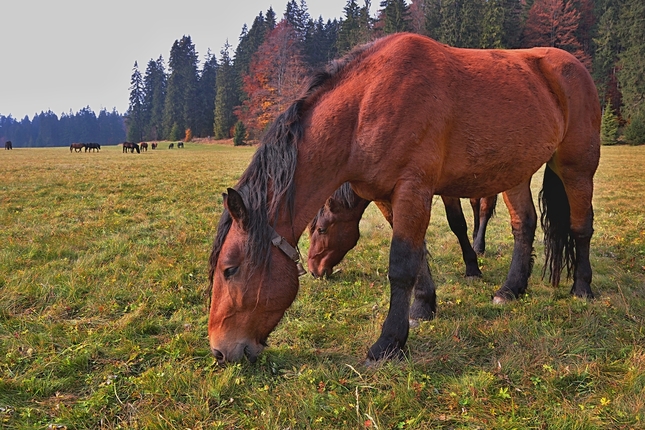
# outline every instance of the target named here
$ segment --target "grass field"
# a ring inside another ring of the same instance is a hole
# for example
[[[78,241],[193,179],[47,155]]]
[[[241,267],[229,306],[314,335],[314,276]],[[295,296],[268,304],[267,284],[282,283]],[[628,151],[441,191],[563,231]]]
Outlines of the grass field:
[[[512,239],[507,210],[501,202],[487,234],[487,253],[480,260],[484,278],[465,281],[458,243],[449,231],[440,200],[436,200],[428,236],[432,271],[438,286],[439,310],[437,318],[411,330],[407,359],[367,368],[363,365],[367,348],[375,341],[388,308],[387,261],[390,229],[371,205],[361,223],[362,238],[330,281],[302,277],[300,292],[256,364],[245,363],[219,368],[209,352],[207,338],[207,261],[221,208],[221,193],[236,182],[254,151],[248,147],[187,144],[184,150],[163,149],[140,154],[122,154],[119,147],[106,147],[99,153],[70,154],[67,148],[27,149],[0,152],[0,427],[10,429],[91,429],[102,428],[221,429],[244,428],[281,429],[398,429],[645,429],[645,147],[604,147],[595,181],[595,235],[592,241],[593,288],[599,297],[591,302],[569,297],[569,281],[554,289],[542,280],[543,252],[539,228],[535,244],[537,259],[527,295],[505,307],[493,306],[490,297],[503,281],[510,262]],[[308,245],[303,236],[300,248],[305,255]],[[535,175],[535,196],[542,175]]]

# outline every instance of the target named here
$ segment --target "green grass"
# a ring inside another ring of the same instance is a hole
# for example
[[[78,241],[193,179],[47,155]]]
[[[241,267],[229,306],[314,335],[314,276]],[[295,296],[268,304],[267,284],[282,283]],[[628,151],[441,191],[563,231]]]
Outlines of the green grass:
[[[302,277],[299,295],[269,340],[270,346],[254,365],[246,363],[220,368],[209,354],[207,338],[207,261],[221,208],[221,193],[234,184],[252,156],[253,148],[188,144],[185,150],[160,150],[139,154],[122,154],[119,147],[107,147],[97,154],[70,154],[67,148],[17,149],[0,154],[0,426],[9,429],[161,428],[165,429],[238,428],[373,428],[448,429],[475,428],[632,429],[645,428],[645,213],[641,199],[645,196],[645,147],[604,147],[595,183],[595,235],[592,241],[593,288],[599,297],[591,302],[570,298],[568,280],[555,289],[539,278],[544,260],[539,228],[535,244],[537,259],[527,295],[505,307],[493,306],[490,297],[504,280],[513,247],[506,207],[501,202],[487,234],[487,253],[479,260],[485,277],[472,281],[465,280],[457,241],[449,231],[441,203],[437,198],[427,238],[440,302],[438,317],[410,331],[407,360],[366,368],[363,363],[367,349],[377,338],[390,301],[386,274],[390,229],[371,205],[361,223],[362,238],[330,281]],[[535,196],[542,178],[538,174],[534,180]],[[303,236],[300,249],[306,254],[307,240]]]

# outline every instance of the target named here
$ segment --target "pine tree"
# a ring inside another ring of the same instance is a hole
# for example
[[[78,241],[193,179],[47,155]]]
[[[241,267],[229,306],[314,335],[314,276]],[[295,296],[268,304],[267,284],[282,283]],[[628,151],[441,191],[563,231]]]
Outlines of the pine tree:
[[[197,110],[198,104],[196,95],[198,78],[197,67],[198,57],[190,36],[184,36],[178,41],[176,40],[171,49],[169,63],[169,67],[171,71],[168,81],[164,109],[163,127],[168,134],[176,124],[183,132],[189,128],[194,129],[198,117]]]
[[[349,52],[353,47],[357,45],[360,39],[360,9],[356,1],[357,0],[348,0],[344,10],[345,18],[341,21],[336,44],[338,52],[342,54]]]
[[[139,71],[137,62],[135,60],[132,76],[131,74],[130,88],[129,107],[127,115],[127,140],[139,142],[143,139],[144,127],[144,113],[143,109],[144,97],[144,90],[142,77]]]
[[[246,129],[243,122],[239,121],[235,124],[233,141],[235,146],[245,145],[246,133]]]
[[[624,50],[619,56],[619,67],[618,78],[622,92],[623,102],[623,114],[629,119],[637,117],[641,118],[645,117],[645,13],[645,3],[641,0],[626,0],[620,15],[621,21],[620,40]]]
[[[216,94],[216,84],[218,64],[215,56],[208,51],[198,82],[199,114],[195,132],[197,136],[202,137],[211,136],[214,119],[214,110]]]
[[[162,136],[164,107],[166,92],[166,77],[163,59],[161,55],[156,61],[151,59],[147,66],[144,78],[144,99],[143,106],[145,114],[145,131],[144,136],[145,140],[159,140]]]
[[[411,19],[409,8],[405,0],[382,0],[380,4],[381,8],[380,15],[380,28],[384,34],[390,34],[400,32],[411,31],[410,21]]]
[[[479,47],[484,48],[504,48],[504,25],[505,11],[501,0],[489,0],[484,3],[483,8],[482,31]]]
[[[235,78],[233,66],[229,53],[231,47],[227,40],[224,47],[220,53],[221,57],[219,63],[219,67],[216,82],[216,97],[215,102],[213,131],[215,139],[226,139],[230,137],[230,131],[234,123],[233,109],[235,105],[235,96],[236,92],[235,83]]]
[[[619,125],[618,120],[610,104],[608,102],[604,108],[604,112],[601,121],[601,143],[604,145],[613,145],[617,143],[618,129]]]

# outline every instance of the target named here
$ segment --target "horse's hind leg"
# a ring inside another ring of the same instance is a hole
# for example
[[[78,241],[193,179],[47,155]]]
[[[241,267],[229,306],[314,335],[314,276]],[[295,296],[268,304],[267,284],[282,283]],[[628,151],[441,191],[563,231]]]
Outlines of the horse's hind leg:
[[[482,274],[478,266],[477,254],[471,245],[468,235],[466,222],[459,198],[442,196],[446,212],[447,220],[452,231],[458,239],[462,252],[462,257],[466,267],[466,277],[475,276],[481,278]]]
[[[545,233],[545,250],[547,259],[545,269],[550,268],[550,281],[554,286],[559,283],[561,271],[566,268],[568,277],[570,269],[573,269],[573,285],[570,293],[579,297],[594,298],[591,287],[592,271],[589,258],[590,250],[590,242],[593,232],[593,210],[592,206],[593,180],[597,159],[576,165],[572,163],[564,165],[559,157],[555,157],[545,170],[543,190],[541,196],[543,229]],[[582,156],[575,159],[581,160]]]
[[[514,246],[510,269],[506,280],[500,289],[496,292],[493,301],[498,304],[518,297],[526,291],[533,264],[533,259],[532,255],[534,238],[537,221],[537,217],[530,189],[530,178],[529,180],[503,193],[504,199],[510,214],[512,231],[514,238]]]
[[[474,232],[473,248],[477,254],[484,254],[485,250],[485,236],[488,222],[493,216],[497,201],[497,194],[495,196],[477,199],[477,205],[478,209],[476,213],[477,219],[475,224],[477,227]],[[471,198],[471,205],[473,204]]]

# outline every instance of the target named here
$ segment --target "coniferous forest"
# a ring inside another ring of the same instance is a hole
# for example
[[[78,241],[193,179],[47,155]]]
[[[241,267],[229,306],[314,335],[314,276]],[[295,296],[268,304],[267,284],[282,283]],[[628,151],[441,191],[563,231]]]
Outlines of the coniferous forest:
[[[439,41],[456,47],[513,49],[540,46],[558,47],[572,53],[589,69],[596,83],[603,108],[602,142],[611,145],[622,140],[634,144],[645,144],[645,38],[645,1],[635,0],[381,0],[376,16],[370,16],[370,1],[347,0],[340,21],[311,17],[305,0],[289,0],[281,17],[271,8],[255,17],[250,26],[243,25],[235,51],[226,41],[217,56],[209,50],[201,62],[189,34],[174,42],[167,63],[162,56],[150,60],[144,68],[135,62],[131,76],[129,108],[124,116],[126,139],[133,141],[189,139],[195,137],[234,138],[236,144],[259,138],[267,126],[298,93],[307,76],[333,59],[341,56],[357,45],[391,33],[406,31],[427,35]],[[70,140],[90,128],[92,112],[83,111],[58,118],[52,112],[42,113],[31,121],[0,117],[0,136],[29,144],[20,146],[47,146],[50,142]],[[102,112],[92,120],[97,142],[110,143],[122,140],[115,126],[117,113]]]

